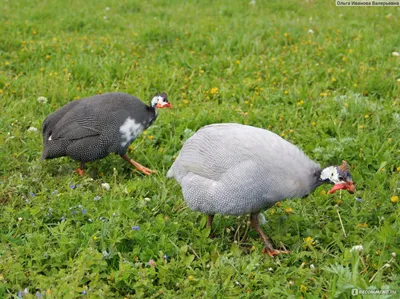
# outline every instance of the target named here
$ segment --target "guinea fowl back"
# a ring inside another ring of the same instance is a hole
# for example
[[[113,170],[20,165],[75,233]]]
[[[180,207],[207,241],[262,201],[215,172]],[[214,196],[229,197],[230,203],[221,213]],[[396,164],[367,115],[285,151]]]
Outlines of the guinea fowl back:
[[[120,150],[117,133],[119,128],[125,120],[129,117],[131,113],[135,112],[136,121],[148,126],[155,120],[148,117],[148,108],[145,104],[135,97],[121,93],[108,93],[78,100],[69,103],[47,117],[43,124],[43,141],[45,149],[42,158],[54,158],[66,155],[70,155],[71,149],[67,149],[71,144],[81,139],[86,139],[88,142],[87,146],[83,143],[81,147],[86,148],[94,154],[90,158],[88,154],[85,154],[83,159],[79,159],[80,151],[71,151],[76,155],[78,160],[94,160],[103,156],[108,152],[124,152],[124,150]],[[104,149],[96,155],[94,151],[89,148],[93,142],[89,142],[97,135]]]
[[[186,142],[167,175],[175,178],[181,184],[185,198],[188,197],[188,203],[192,202],[196,207],[190,206],[196,210],[207,209],[206,213],[213,214],[211,205],[216,205],[215,201],[223,202],[214,213],[239,215],[257,209],[261,209],[278,201],[286,198],[301,197],[307,194],[315,187],[318,178],[314,175],[320,168],[318,164],[311,160],[298,148],[272,132],[257,128],[236,124],[216,124],[202,128]],[[231,198],[220,198],[222,193]],[[239,212],[241,204],[246,211]]]

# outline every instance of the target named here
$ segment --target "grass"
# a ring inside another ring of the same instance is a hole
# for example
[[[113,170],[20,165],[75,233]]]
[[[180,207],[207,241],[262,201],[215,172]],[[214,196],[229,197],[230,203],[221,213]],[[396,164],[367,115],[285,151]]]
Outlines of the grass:
[[[254,6],[245,1],[66,1],[21,1],[2,1],[0,16],[0,145],[0,234],[0,297],[49,298],[186,298],[190,297],[241,298],[279,297],[290,298],[349,298],[352,288],[400,290],[400,212],[398,203],[400,174],[399,144],[400,136],[400,58],[391,53],[400,51],[400,12],[398,8],[364,7],[336,7],[333,1],[257,1]],[[282,242],[292,252],[272,259],[262,253],[262,242],[244,217],[215,217],[212,241],[205,226],[206,217],[187,209],[176,181],[166,179],[165,174],[185,140],[200,127],[215,122],[237,122],[270,129],[297,145],[322,165],[338,164],[344,158],[350,163],[357,190],[355,195],[342,194],[326,195],[327,186],[322,186],[307,198],[282,202],[264,213],[268,221],[262,228],[278,247]],[[132,144],[129,154],[145,166],[159,171],[149,178],[140,174],[116,155],[88,164],[87,176],[79,177],[72,172],[79,164],[67,158],[40,162],[41,146],[40,126],[45,116],[73,99],[111,91],[128,92],[147,102],[156,91],[166,91],[174,107],[172,111],[161,111],[156,123]],[[355,245],[363,245],[363,252],[350,251]],[[47,104],[36,101],[39,96],[47,97]],[[109,192],[101,186],[110,183]]]

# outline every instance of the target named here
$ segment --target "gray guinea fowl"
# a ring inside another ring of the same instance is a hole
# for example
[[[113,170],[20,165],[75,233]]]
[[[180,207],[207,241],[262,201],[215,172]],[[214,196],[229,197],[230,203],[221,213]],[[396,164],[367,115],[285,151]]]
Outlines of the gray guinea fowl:
[[[204,127],[187,140],[167,174],[168,177],[174,177],[182,187],[183,197],[190,208],[208,215],[207,225],[211,227],[214,214],[231,215],[236,215],[250,214],[250,222],[262,239],[265,246],[264,251],[271,256],[287,251],[282,251],[274,249],[270,241],[259,226],[258,217],[259,212],[272,206],[283,199],[304,197],[320,185],[324,183],[335,184],[329,192],[333,193],[337,190],[345,189],[354,194],[354,186],[348,165],[344,160],[340,166],[330,166],[323,169],[316,163],[310,159],[297,147],[270,131],[246,125],[228,123],[226,124],[215,124]]]
[[[126,152],[130,144],[147,128],[154,122],[157,116],[157,108],[172,108],[167,98],[167,93],[154,95],[148,106],[134,96],[122,93],[110,93],[98,95],[70,102],[48,116],[43,123],[42,128],[44,149],[41,159],[49,159],[66,156],[81,162],[80,167],[75,171],[79,174],[84,175],[84,163],[106,157],[110,153],[118,154],[140,171],[147,175],[154,172],[128,157]]]

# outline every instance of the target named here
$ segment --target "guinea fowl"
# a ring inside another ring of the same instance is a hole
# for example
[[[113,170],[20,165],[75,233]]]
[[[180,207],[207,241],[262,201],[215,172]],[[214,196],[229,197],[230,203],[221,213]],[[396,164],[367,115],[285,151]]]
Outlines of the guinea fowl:
[[[42,128],[44,149],[41,159],[51,159],[63,156],[67,156],[80,162],[80,167],[75,171],[80,175],[84,175],[84,163],[106,157],[110,153],[114,152],[130,163],[138,170],[147,175],[155,172],[143,166],[126,155],[126,151],[131,143],[157,119],[157,108],[172,108],[167,98],[167,94],[163,92],[154,96],[148,106],[135,97],[124,93],[110,93],[98,95],[70,102],[48,116],[43,123]]]
[[[274,133],[263,129],[245,125],[226,123],[206,126],[195,133],[183,146],[177,158],[167,173],[167,177],[174,177],[181,186],[184,199],[191,209],[208,215],[207,224],[210,228],[215,214],[230,215],[237,215],[250,214],[250,222],[264,242],[264,251],[271,256],[288,252],[274,249],[270,241],[260,228],[258,218],[260,211],[267,209],[283,199],[304,197],[324,182],[334,184],[330,194],[340,189],[345,189],[354,194],[355,189],[348,165],[344,160],[340,166],[330,166],[323,169],[316,163],[310,159],[297,147]]]

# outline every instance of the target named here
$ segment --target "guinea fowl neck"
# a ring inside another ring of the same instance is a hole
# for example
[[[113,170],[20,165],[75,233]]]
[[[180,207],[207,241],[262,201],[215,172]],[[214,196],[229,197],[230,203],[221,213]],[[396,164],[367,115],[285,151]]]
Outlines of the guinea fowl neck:
[[[325,183],[326,183],[325,181],[321,180],[321,174],[323,169],[319,169],[315,171],[313,176],[315,180],[315,184],[314,182],[312,189],[313,188],[312,190],[316,189],[316,188]]]
[[[152,124],[154,122],[158,115],[157,110],[157,108],[152,106],[148,106],[148,111],[149,117],[151,121]]]

